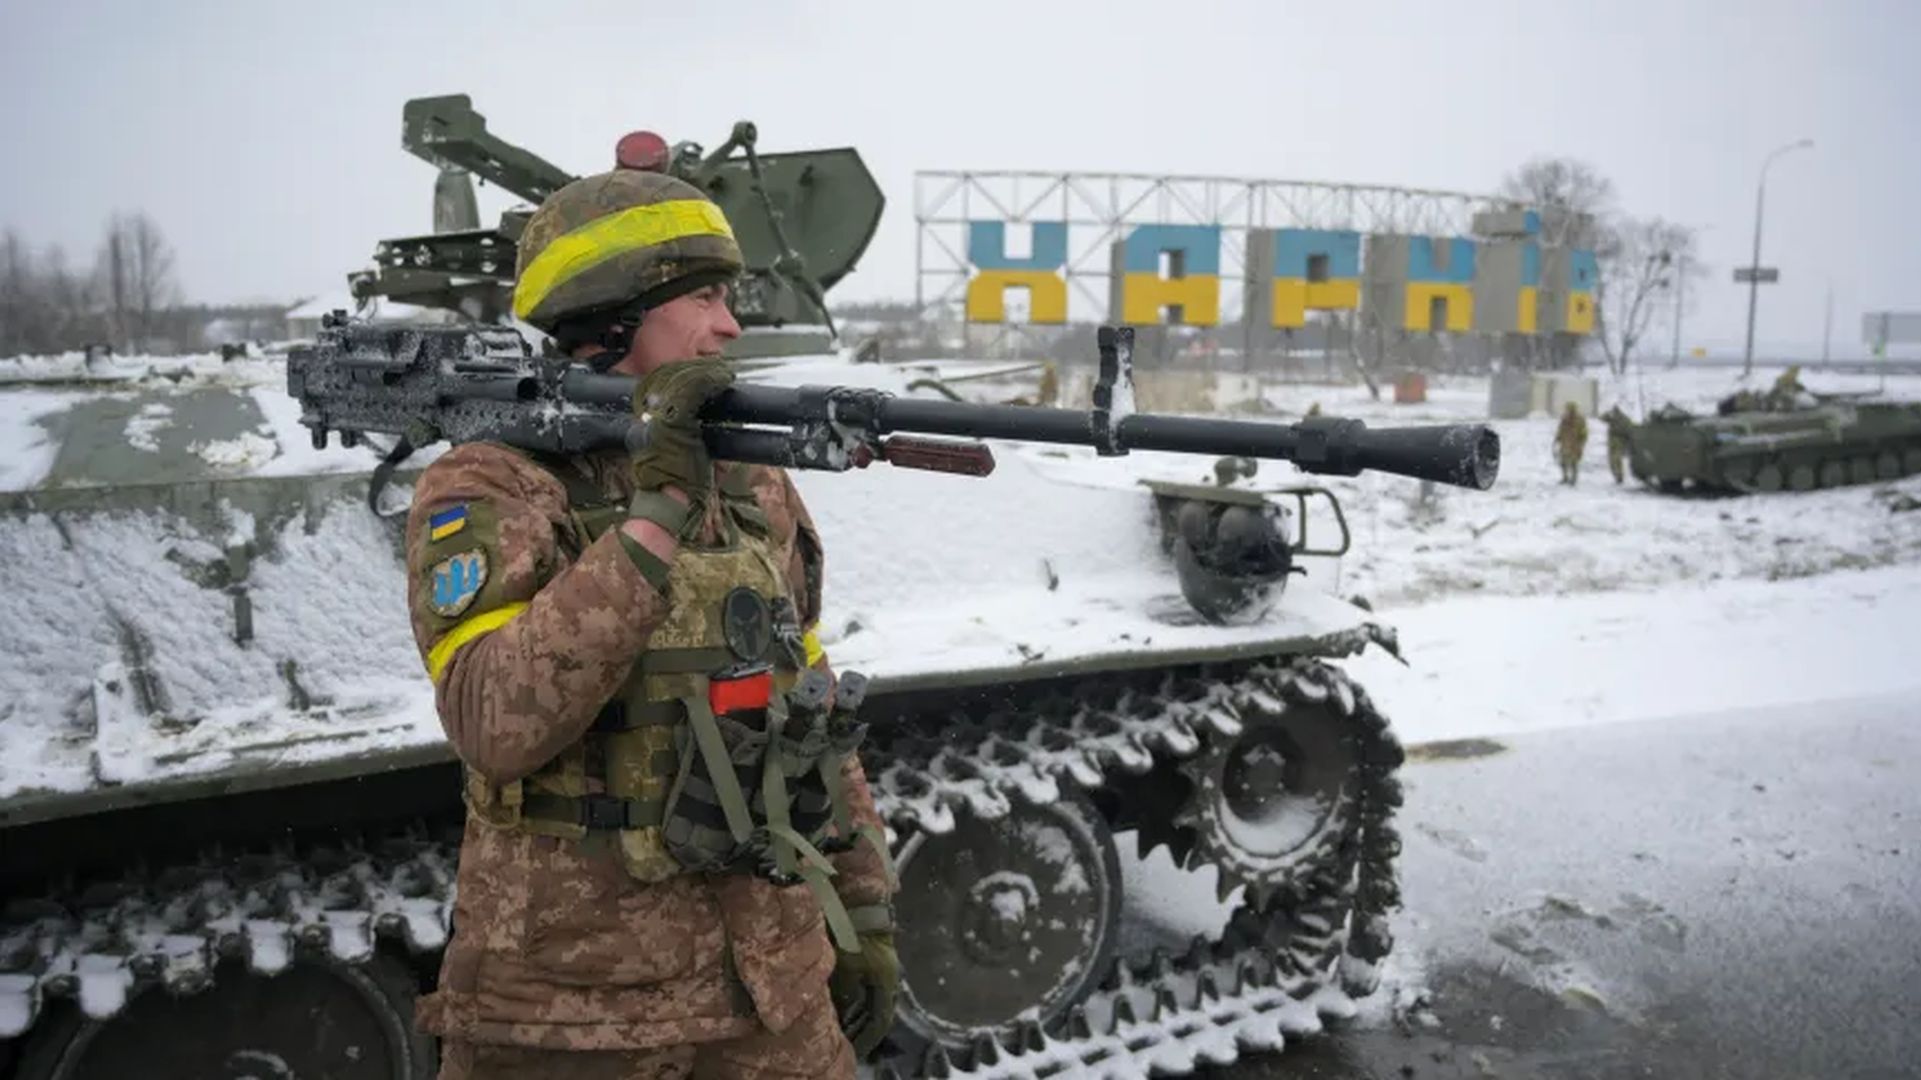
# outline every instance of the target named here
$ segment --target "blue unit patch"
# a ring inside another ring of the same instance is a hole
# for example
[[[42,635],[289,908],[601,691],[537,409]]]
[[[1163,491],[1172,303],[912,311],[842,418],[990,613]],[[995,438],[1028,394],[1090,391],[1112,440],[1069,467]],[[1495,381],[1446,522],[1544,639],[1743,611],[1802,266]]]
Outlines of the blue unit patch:
[[[450,557],[434,566],[431,573],[431,589],[430,606],[439,616],[451,618],[459,615],[471,605],[487,579],[488,567],[484,551],[474,550]]]

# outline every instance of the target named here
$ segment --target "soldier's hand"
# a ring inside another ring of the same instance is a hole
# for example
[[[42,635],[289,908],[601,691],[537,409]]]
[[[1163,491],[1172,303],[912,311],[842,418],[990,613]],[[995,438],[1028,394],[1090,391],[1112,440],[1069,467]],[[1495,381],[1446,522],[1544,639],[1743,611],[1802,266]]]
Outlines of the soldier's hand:
[[[645,493],[673,485],[685,491],[697,504],[703,502],[713,486],[713,465],[703,443],[698,415],[707,402],[734,383],[734,373],[726,360],[703,358],[665,364],[639,379],[632,404],[637,421],[637,438],[629,450],[637,489]]]
[[[840,952],[828,987],[842,1027],[859,1058],[865,1058],[874,1051],[893,1026],[900,979],[899,964],[892,931],[874,931],[859,935],[861,951],[857,953]]]

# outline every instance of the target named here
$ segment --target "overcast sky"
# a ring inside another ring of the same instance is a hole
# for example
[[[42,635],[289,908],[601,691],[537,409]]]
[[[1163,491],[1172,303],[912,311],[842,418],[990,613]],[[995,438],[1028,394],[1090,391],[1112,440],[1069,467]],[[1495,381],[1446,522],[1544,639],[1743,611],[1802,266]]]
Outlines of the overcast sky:
[[[1782,159],[1771,170],[1763,263],[1782,267],[1783,283],[1764,290],[1759,335],[1766,346],[1820,346],[1825,291],[1833,286],[1837,353],[1857,353],[1861,311],[1921,309],[1921,1],[1899,0],[1530,3],[1045,3],[756,3],[331,3],[0,0],[0,224],[87,259],[111,210],[144,208],[173,240],[186,293],[196,300],[292,299],[341,289],[344,271],[366,265],[375,238],[428,230],[433,168],[398,149],[401,102],[415,95],[467,92],[495,131],[578,173],[605,167],[614,137],[638,126],[714,144],[739,117],[757,121],[765,148],[856,145],[891,199],[863,266],[835,294],[843,299],[912,298],[914,281],[913,172],[923,168],[1071,169],[1337,180],[1481,191],[1533,154],[1573,154],[1613,177],[1625,208],[1700,225],[1713,271],[1689,327],[1688,344],[1739,345],[1747,300],[1728,275],[1748,258],[1758,165],[1772,148],[1807,136],[1817,147]]]

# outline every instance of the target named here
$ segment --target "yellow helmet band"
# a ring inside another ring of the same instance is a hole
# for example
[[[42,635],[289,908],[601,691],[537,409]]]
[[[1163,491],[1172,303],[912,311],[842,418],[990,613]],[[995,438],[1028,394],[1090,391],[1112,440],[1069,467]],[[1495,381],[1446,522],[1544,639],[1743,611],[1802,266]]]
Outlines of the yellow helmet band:
[[[705,200],[685,199],[632,207],[594,220],[555,239],[529,264],[516,285],[513,304],[516,316],[525,320],[555,290],[582,273],[620,255],[684,238],[697,236],[734,237],[724,215],[717,205]]]

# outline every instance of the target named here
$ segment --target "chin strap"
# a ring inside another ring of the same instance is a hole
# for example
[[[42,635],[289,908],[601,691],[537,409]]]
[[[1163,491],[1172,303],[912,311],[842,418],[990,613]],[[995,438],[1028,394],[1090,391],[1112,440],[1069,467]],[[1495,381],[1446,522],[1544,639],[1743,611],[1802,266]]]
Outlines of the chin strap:
[[[617,322],[603,336],[600,342],[600,350],[587,356],[584,361],[595,374],[606,374],[623,359],[631,346],[632,336],[638,325]]]

